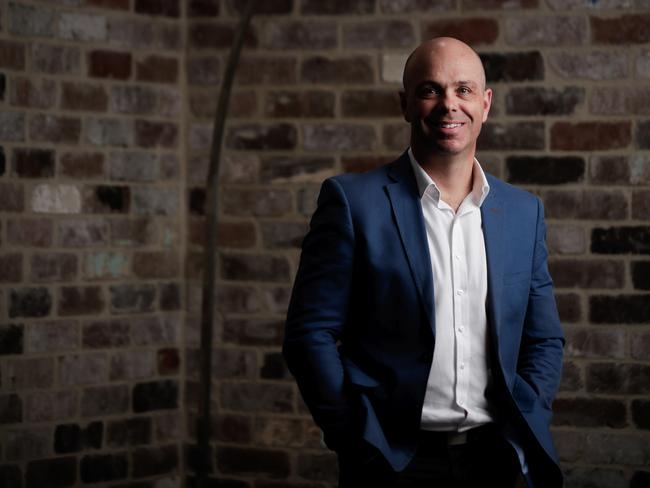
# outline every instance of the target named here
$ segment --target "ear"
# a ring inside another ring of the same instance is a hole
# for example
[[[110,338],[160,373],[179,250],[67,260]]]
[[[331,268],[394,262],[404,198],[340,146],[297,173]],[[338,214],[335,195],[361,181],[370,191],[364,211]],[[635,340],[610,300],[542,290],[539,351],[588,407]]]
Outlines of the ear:
[[[406,95],[405,91],[400,91],[399,93],[401,110],[404,118],[406,122],[410,122],[407,109],[408,108],[408,104]]]
[[[491,108],[492,97],[493,93],[491,89],[487,88],[484,92],[483,106],[484,110],[482,120],[483,123],[487,120],[490,108]]]

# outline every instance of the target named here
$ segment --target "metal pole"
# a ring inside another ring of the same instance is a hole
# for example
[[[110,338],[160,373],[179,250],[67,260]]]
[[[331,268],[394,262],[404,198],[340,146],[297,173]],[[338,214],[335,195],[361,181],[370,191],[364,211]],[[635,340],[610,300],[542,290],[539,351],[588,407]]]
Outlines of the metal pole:
[[[243,11],[238,29],[236,32],[223,78],[214,121],[208,176],[206,187],[206,198],[205,217],[206,221],[201,318],[200,367],[200,393],[199,416],[197,420],[197,434],[198,454],[201,458],[197,464],[197,488],[207,488],[210,465],[211,383],[212,342],[213,338],[212,330],[216,308],[215,298],[218,198],[218,182],[221,148],[231,89],[244,40],[253,12],[256,0],[248,0]]]

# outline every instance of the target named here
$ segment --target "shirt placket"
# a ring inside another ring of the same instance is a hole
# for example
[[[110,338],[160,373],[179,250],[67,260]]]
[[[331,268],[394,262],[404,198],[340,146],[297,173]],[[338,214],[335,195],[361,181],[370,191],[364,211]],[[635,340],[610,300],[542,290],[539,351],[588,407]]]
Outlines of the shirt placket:
[[[467,411],[469,377],[469,338],[467,332],[467,304],[468,300],[467,293],[467,272],[466,247],[461,226],[462,214],[457,214],[452,222],[451,253],[452,276],[454,289],[454,334],[456,347],[455,362],[456,378],[455,395],[457,405]]]

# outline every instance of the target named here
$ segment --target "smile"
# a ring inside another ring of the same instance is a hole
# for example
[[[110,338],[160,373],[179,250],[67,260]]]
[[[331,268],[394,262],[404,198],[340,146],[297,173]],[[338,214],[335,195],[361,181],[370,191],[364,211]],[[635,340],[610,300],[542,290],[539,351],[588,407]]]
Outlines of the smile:
[[[463,125],[462,123],[441,123],[437,124],[439,127],[447,129],[451,129],[459,127]]]

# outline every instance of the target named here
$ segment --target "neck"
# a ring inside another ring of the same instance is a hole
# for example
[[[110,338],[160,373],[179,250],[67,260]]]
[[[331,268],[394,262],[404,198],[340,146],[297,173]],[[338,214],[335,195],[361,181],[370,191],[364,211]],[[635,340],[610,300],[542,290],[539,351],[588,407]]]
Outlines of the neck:
[[[466,155],[443,155],[427,153],[423,154],[414,147],[412,148],[415,159],[436,184],[439,188],[441,192],[441,199],[452,207],[456,211],[464,199],[472,190],[474,158],[474,154]]]

